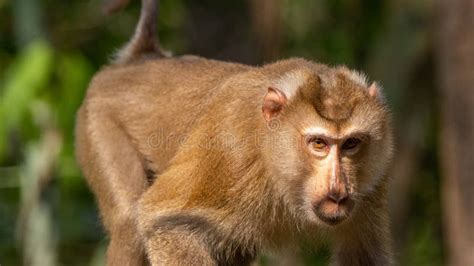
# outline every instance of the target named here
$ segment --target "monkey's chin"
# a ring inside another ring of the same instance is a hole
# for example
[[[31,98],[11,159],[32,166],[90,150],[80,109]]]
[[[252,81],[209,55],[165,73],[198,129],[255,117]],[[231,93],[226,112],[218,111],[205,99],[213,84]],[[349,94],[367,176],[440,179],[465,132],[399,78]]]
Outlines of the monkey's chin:
[[[323,201],[314,206],[313,211],[317,218],[325,224],[331,226],[335,226],[339,224],[348,219],[351,213],[355,203],[352,202],[348,204],[340,205],[331,202]]]

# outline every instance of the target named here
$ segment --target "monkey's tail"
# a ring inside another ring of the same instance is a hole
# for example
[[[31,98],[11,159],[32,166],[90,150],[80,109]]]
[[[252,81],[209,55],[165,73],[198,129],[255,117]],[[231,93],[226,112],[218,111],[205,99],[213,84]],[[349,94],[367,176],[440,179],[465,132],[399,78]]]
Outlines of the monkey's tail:
[[[134,35],[130,41],[116,53],[113,62],[119,64],[125,64],[138,59],[152,57],[166,57],[170,55],[160,48],[158,37],[156,33],[156,28],[158,9],[158,0],[142,0],[142,6],[139,21],[135,29]],[[111,13],[121,9],[130,1],[128,0],[109,0],[104,7],[107,13]]]

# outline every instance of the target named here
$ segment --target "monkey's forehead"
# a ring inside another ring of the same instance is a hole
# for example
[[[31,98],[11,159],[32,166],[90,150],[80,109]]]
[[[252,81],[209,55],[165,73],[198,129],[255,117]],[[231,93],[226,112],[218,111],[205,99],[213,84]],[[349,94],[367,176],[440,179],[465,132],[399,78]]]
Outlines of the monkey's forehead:
[[[329,71],[319,74],[320,86],[314,86],[312,88],[314,97],[312,100],[313,105],[319,114],[324,117],[331,120],[344,120],[349,118],[352,114],[357,105],[361,104],[370,100],[367,90],[368,86],[365,77],[357,72],[348,70],[347,68],[339,68],[329,72]]]
[[[344,120],[351,116],[355,109],[362,105],[382,104],[377,97],[371,97],[369,93],[369,86],[366,76],[361,72],[342,66],[332,67],[297,58],[282,61],[266,66],[265,69],[269,75],[272,82],[272,86],[283,92],[289,101],[294,103],[303,102],[309,103],[314,106],[319,115],[330,120]]]
[[[298,77],[304,77],[304,80],[300,80],[299,87],[295,89],[301,92],[297,94],[302,102],[308,102],[313,105],[318,114],[324,118],[331,120],[345,120],[349,118],[357,107],[372,101],[369,96],[366,78],[358,72],[352,71],[344,67],[339,68],[328,68],[323,71],[315,72],[305,75],[299,74]]]
[[[269,74],[272,81],[272,85],[280,90],[290,99],[295,96],[300,92],[302,87],[308,90],[313,89],[314,92],[318,92],[320,97],[328,97],[342,94],[346,98],[352,96],[351,92],[356,88],[367,90],[368,86],[367,79],[365,75],[359,71],[351,70],[344,66],[330,67],[323,64],[318,64],[301,59],[291,59],[278,62],[265,67]]]
[[[389,118],[387,109],[381,105],[363,101],[361,102],[356,101],[352,103],[338,105],[327,100],[317,104],[308,103],[297,106],[288,113],[292,125],[296,125],[298,129],[324,128],[335,134],[348,135],[352,132],[368,134],[372,136],[377,136],[386,123]]]

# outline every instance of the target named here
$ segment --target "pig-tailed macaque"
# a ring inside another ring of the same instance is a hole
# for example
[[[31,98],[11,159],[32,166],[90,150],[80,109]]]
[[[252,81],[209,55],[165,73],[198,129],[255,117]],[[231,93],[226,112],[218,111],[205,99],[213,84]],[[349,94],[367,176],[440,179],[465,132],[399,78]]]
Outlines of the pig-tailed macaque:
[[[278,252],[303,241],[318,242],[323,238],[330,240],[332,253],[331,263],[335,265],[392,265],[386,197],[387,178],[386,173],[392,152],[392,131],[388,111],[377,83],[367,83],[365,76],[345,67],[333,67],[301,59],[288,59],[258,67],[212,60],[194,56],[169,57],[161,51],[155,34],[156,4],[155,0],[143,0],[141,16],[133,38],[118,54],[115,61],[94,76],[77,117],[76,140],[77,157],[84,174],[97,199],[103,223],[110,237],[107,255],[107,265],[249,265],[263,252]]]

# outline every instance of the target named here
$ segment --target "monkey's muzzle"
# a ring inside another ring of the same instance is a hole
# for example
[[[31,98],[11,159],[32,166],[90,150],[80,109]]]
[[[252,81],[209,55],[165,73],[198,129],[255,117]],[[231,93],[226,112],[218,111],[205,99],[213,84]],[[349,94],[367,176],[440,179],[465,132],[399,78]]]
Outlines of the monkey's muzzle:
[[[342,195],[335,194],[330,192],[327,196],[318,202],[313,205],[313,210],[318,218],[325,223],[329,225],[336,225],[340,223],[349,217],[351,212],[353,209],[355,204],[354,200],[350,198],[348,194]]]

